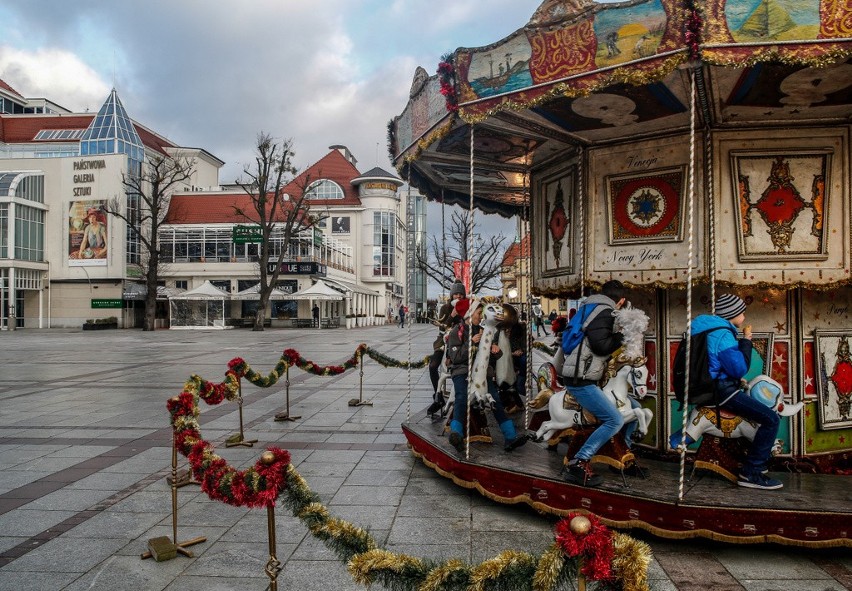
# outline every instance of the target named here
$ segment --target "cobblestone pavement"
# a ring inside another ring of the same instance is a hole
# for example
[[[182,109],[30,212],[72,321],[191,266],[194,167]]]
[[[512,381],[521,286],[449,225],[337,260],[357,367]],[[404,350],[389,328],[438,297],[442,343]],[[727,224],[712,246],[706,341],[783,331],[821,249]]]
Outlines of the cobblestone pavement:
[[[266,512],[231,507],[208,499],[193,485],[178,489],[179,540],[205,536],[208,541],[190,547],[194,555],[161,562],[139,559],[150,538],[172,535],[171,493],[164,477],[170,472],[170,433],[165,403],[193,373],[214,381],[221,380],[228,360],[240,356],[261,373],[267,373],[288,347],[321,364],[339,364],[363,341],[395,358],[421,358],[429,352],[435,328],[383,326],[356,330],[176,331],[19,331],[0,334],[0,590],[193,590],[264,589],[268,582],[263,570],[268,556]],[[399,424],[431,401],[427,372],[385,368],[369,360],[365,363],[363,396],[373,406],[348,406],[359,394],[357,369],[329,379],[291,370],[291,422],[274,422],[285,403],[283,386],[261,389],[246,384],[243,409],[246,438],[259,440],[253,449],[223,446],[224,440],[239,429],[237,405],[202,406],[203,437],[217,444],[217,452],[239,467],[251,464],[266,445],[275,444],[291,451],[294,465],[333,514],[368,529],[381,546],[416,556],[480,561],[510,547],[538,553],[551,544],[553,520],[522,506],[503,506],[457,486],[424,466],[408,452]],[[810,551],[774,546],[728,546],[700,541],[663,541],[639,533],[653,548],[655,559],[650,570],[652,587],[659,590],[837,591],[852,588],[852,553],[847,550]],[[358,589],[341,562],[282,507],[276,511],[277,551],[283,565],[278,588],[303,590]]]

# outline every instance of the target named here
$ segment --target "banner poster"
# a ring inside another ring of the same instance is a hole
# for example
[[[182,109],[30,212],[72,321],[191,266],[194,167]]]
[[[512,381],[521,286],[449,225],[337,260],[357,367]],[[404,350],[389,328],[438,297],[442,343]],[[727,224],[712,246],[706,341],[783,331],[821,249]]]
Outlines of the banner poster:
[[[107,266],[108,246],[108,223],[106,211],[106,200],[82,200],[70,202],[68,215],[68,266]]]

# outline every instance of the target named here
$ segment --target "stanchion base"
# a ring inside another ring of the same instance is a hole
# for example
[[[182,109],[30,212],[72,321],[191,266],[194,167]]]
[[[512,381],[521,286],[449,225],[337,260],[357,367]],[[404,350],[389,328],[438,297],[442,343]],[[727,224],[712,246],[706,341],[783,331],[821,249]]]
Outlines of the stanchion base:
[[[173,483],[176,488],[180,488],[187,485],[200,485],[200,483],[193,479],[192,474],[190,469],[185,469],[177,472],[177,476],[174,483],[171,476],[167,476],[166,479],[167,483],[171,486]]]
[[[373,405],[372,401],[365,401],[358,399],[350,399],[348,403],[348,405],[353,407],[358,406],[373,406]]]
[[[285,412],[281,413],[275,414],[274,421],[278,422],[287,421],[295,421],[301,418],[301,416],[292,416],[288,413]]]
[[[166,550],[157,561],[162,561],[172,559],[178,554],[191,558],[195,555],[190,551],[185,549],[186,547],[205,542],[207,541],[206,537],[200,536],[192,539],[172,544],[170,538],[166,537],[150,539],[148,543],[150,549],[158,548]],[[143,560],[155,557],[151,550],[150,550],[141,554],[140,558]],[[173,551],[174,555],[169,556],[169,550]]]
[[[226,442],[225,446],[228,448],[238,446],[249,447],[253,447],[254,443],[257,443],[258,440],[249,440],[241,439],[233,441]]]

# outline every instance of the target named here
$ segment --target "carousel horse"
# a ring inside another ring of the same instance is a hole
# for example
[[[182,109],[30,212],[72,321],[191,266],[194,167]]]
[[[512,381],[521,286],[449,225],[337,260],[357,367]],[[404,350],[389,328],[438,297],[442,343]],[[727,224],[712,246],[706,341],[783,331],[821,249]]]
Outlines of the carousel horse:
[[[691,411],[686,429],[685,445],[690,445],[706,434],[722,438],[743,438],[752,441],[757,430],[757,426],[749,421],[724,410],[720,409],[721,416],[717,422],[716,407],[703,406],[695,408]],[[768,407],[774,409],[781,416],[792,416],[798,413],[805,404],[801,402],[786,407],[783,401],[783,388],[779,383],[765,375],[758,375],[747,384],[746,388],[750,397],[763,403]],[[683,438],[683,430],[679,430],[670,436],[670,444],[672,448],[677,449]]]
[[[534,435],[536,441],[548,441],[556,434],[567,429],[598,424],[597,419],[578,404],[565,387],[558,383],[556,371],[551,363],[544,363],[538,371],[539,384],[548,385],[528,404],[533,413],[542,410],[546,407],[552,419],[543,422]],[[610,395],[623,417],[625,423],[637,421],[638,425],[632,439],[641,440],[647,433],[654,413],[648,408],[633,408],[628,398],[630,395],[640,400],[647,394],[648,369],[645,365],[646,358],[629,359],[622,354],[611,360],[606,374],[608,379],[601,390]]]
[[[637,421],[638,425],[633,438],[642,439],[647,433],[653,414],[652,410],[642,408],[634,409],[627,398],[630,394],[639,401],[647,395],[648,371],[644,354],[644,334],[648,324],[648,317],[643,311],[630,307],[612,312],[615,319],[614,329],[624,335],[623,346],[609,362],[602,390],[612,396],[615,404],[624,418],[625,423]],[[549,440],[558,432],[575,427],[595,425],[598,421],[595,417],[582,409],[564,386],[559,383],[557,371],[552,363],[544,363],[538,373],[539,395],[528,404],[533,413],[548,408],[551,420],[543,422],[535,434],[536,441]],[[556,358],[557,362],[560,356],[558,351]]]
[[[488,391],[487,374],[490,357],[490,349],[495,337],[498,333],[497,325],[503,318],[503,310],[501,304],[488,302],[483,304],[482,317],[480,324],[482,335],[477,346],[476,355],[472,361],[470,376],[468,380],[468,395],[470,396],[471,426],[470,440],[491,443],[491,438],[484,412],[485,408],[492,408],[494,400]],[[444,431],[449,431],[453,415],[452,410],[454,401],[451,397],[442,411],[442,416],[448,416]],[[451,381],[444,365],[439,382],[439,388],[446,387],[447,380]],[[443,378],[445,386],[441,386]]]

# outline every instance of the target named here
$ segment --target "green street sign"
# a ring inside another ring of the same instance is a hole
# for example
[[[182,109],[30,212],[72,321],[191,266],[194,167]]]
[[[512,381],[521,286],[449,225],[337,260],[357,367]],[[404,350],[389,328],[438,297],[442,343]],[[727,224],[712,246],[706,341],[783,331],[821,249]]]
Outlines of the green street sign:
[[[115,309],[121,309],[123,305],[123,299],[91,299],[91,308],[96,309],[108,309],[106,308]]]
[[[259,243],[262,242],[262,227],[255,225],[234,225],[232,233],[234,244]]]

